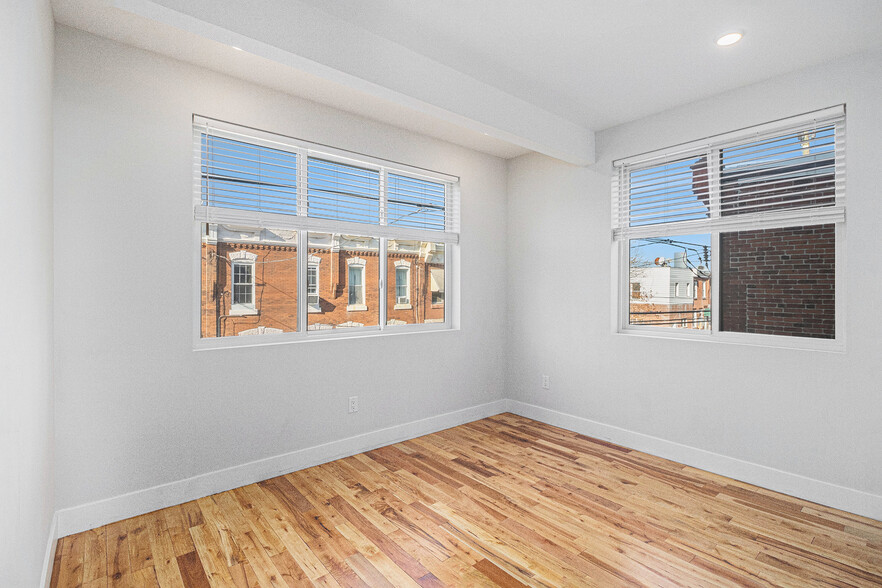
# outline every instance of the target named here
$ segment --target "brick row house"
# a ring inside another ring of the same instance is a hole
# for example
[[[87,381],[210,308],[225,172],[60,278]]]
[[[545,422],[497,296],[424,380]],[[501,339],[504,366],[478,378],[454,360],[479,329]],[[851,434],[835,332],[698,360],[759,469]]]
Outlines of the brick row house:
[[[297,256],[297,231],[246,228],[219,224],[204,224],[202,238],[201,337],[216,337],[293,332],[297,330],[298,312]],[[312,331],[345,328],[378,326],[380,319],[380,252],[378,238],[311,232],[308,239],[307,258],[307,329]],[[444,284],[445,244],[405,240],[388,240],[385,270],[388,283],[386,298],[386,326],[444,322]]]

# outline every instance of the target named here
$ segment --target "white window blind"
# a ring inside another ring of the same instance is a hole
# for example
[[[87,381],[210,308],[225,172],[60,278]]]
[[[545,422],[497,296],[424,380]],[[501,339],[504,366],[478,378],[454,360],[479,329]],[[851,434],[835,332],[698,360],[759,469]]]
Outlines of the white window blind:
[[[459,237],[459,207],[458,178],[438,173],[197,116],[194,120],[196,180],[194,210],[195,219],[202,222],[369,235],[391,238],[456,243]]]
[[[752,226],[779,227],[843,221],[845,213],[845,138],[844,105],[819,111],[615,162],[612,201],[612,225],[614,238],[618,240],[644,236],[690,234],[698,231],[729,230]]]

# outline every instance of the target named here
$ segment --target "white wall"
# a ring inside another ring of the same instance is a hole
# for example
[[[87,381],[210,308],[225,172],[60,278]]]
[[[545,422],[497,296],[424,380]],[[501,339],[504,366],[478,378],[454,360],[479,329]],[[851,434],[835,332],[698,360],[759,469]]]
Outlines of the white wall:
[[[597,165],[579,169],[536,155],[525,155],[509,163],[509,315],[518,319],[510,324],[507,388],[514,398],[540,409],[526,407],[531,414],[544,415],[703,465],[714,464],[740,476],[882,518],[882,339],[876,310],[882,290],[879,222],[882,217],[882,53],[851,58],[761,83],[599,133]],[[610,186],[611,160],[836,104],[847,102],[847,184],[846,353],[829,353],[619,335],[611,334]],[[551,375],[551,391],[540,390],[540,374]],[[672,370],[690,370],[693,376],[688,386]]]
[[[36,586],[39,581],[54,509],[53,467],[52,352],[52,108],[53,20],[48,0],[11,0],[0,7],[0,195],[0,251],[3,255],[0,272],[3,295],[3,318],[0,335],[0,506],[0,586]]]
[[[56,324],[58,507],[65,509],[328,442],[500,399],[503,393],[505,307],[502,289],[505,279],[505,161],[371,121],[67,28],[57,27],[55,106]],[[454,331],[196,352],[192,351],[194,243],[192,213],[192,145],[191,114],[205,115],[461,176],[462,204],[462,331]],[[347,396],[360,395],[360,412],[347,415]]]

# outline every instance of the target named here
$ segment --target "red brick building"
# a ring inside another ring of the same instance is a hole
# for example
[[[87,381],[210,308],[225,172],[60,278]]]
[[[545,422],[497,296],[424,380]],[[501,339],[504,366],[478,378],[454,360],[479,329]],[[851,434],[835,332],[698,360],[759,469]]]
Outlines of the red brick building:
[[[201,337],[218,337],[298,331],[297,235],[295,231],[243,228],[226,225],[205,225],[202,241]],[[307,251],[307,330],[378,326],[380,319],[380,261],[379,240],[375,238],[310,232]],[[444,322],[444,244],[415,241],[388,240],[386,261],[387,288],[386,299],[386,326]]]
[[[720,234],[720,329],[724,331],[822,338],[835,338],[835,224],[726,232]],[[806,135],[801,157],[785,167],[773,160],[744,166],[732,165],[724,167],[720,177],[721,191],[720,215],[724,217],[748,213],[771,212],[801,208],[820,208],[835,205],[835,177],[832,154],[828,152],[810,153],[809,144],[810,136]],[[703,157],[693,168],[693,191],[697,194],[707,194],[708,177],[706,161]]]

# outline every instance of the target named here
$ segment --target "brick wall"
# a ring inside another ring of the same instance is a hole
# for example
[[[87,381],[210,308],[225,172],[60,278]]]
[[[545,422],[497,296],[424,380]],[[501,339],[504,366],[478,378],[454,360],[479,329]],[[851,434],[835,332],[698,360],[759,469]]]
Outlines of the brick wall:
[[[721,269],[720,274],[721,308],[720,327],[722,331],[828,338],[835,337],[835,225],[830,224],[817,226],[745,231],[720,234]]]
[[[218,244],[202,243],[201,337],[235,336],[243,331],[263,327],[289,332],[297,331],[297,246],[218,242]],[[347,322],[373,326],[379,325],[379,256],[377,250],[333,250],[310,247],[307,256],[318,258],[319,312],[308,312],[309,329],[330,328]],[[403,253],[390,251],[387,257],[387,320],[393,324],[444,321],[444,303],[432,303],[430,273],[433,268],[444,268],[442,263],[426,263],[419,253]],[[230,316],[231,284],[229,254],[241,250],[258,255],[254,267],[255,293],[254,298],[256,313],[242,316]],[[349,309],[348,260],[358,258],[364,261],[365,309]],[[410,308],[395,309],[395,262],[404,260],[410,263]]]
[[[276,245],[237,244],[220,242],[216,244],[203,244],[202,269],[202,337],[234,336],[243,331],[261,326],[289,332],[297,330],[297,275],[296,268],[297,248],[293,246]],[[230,316],[231,284],[229,254],[240,249],[257,255],[254,271],[255,289],[255,305],[259,314],[240,316]]]

